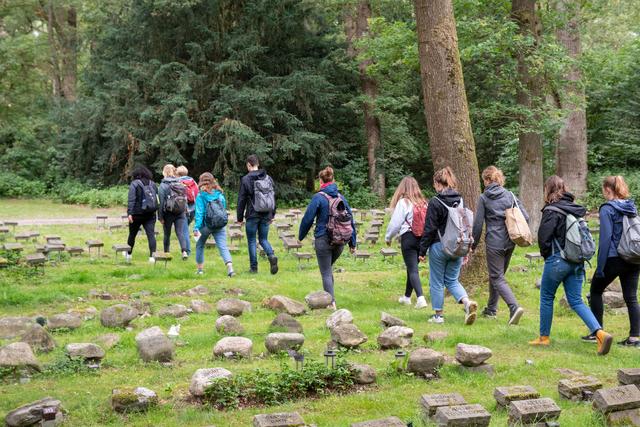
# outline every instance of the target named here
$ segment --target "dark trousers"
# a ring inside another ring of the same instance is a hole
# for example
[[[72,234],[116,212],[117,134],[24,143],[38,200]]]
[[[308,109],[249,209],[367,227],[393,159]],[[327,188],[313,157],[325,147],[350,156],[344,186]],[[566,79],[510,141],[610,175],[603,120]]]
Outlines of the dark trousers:
[[[163,244],[164,248],[164,252],[170,252],[171,229],[173,225],[180,245],[181,251],[187,251],[187,244],[183,230],[187,219],[185,213],[178,214],[164,213],[163,219],[164,221],[163,227],[164,233]]]
[[[486,256],[489,275],[489,299],[487,305],[487,310],[495,314],[498,308],[499,298],[502,298],[509,308],[512,315],[518,307],[518,302],[510,287],[506,281],[505,274],[509,266],[510,260],[515,248],[503,249],[493,249],[486,246]]]
[[[317,259],[323,283],[323,289],[334,297],[334,280],[332,267],[335,262],[340,256],[344,248],[344,245],[337,245],[335,246],[331,245],[328,236],[324,235],[315,239],[315,247]]]
[[[420,281],[418,264],[419,260],[419,248],[420,238],[417,237],[410,231],[403,234],[400,239],[401,245],[401,250],[405,265],[407,274],[405,292],[405,297],[410,297],[414,289],[417,297],[423,296],[422,286]]]
[[[598,321],[602,326],[603,322],[603,293],[607,287],[616,277],[620,278],[623,296],[627,307],[630,324],[630,329],[629,336],[634,337],[640,336],[640,308],[637,297],[640,269],[639,265],[631,264],[618,257],[611,257],[607,259],[604,269],[604,277],[593,277],[591,282],[590,295],[590,308]]]
[[[156,216],[155,212],[150,214],[136,215],[132,215],[133,222],[129,223],[129,234],[127,243],[131,248],[133,250],[135,243],[136,237],[141,226],[143,227],[147,236],[150,254],[151,257],[156,251],[155,224],[156,220]]]

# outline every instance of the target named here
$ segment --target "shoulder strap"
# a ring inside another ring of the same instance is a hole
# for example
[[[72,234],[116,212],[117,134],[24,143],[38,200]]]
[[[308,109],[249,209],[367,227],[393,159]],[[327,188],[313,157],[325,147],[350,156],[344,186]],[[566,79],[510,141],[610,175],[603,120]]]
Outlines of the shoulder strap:
[[[557,207],[550,205],[542,209],[544,210],[548,210],[556,212],[566,216],[568,215],[568,213],[561,209]]]
[[[515,208],[517,205],[517,200],[513,192],[510,192],[511,196],[512,194],[513,201],[512,208]]]

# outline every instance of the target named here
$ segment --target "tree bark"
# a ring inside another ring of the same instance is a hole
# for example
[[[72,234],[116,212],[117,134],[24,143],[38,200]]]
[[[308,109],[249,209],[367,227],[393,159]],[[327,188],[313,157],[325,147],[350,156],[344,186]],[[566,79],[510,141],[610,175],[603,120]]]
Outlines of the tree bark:
[[[47,19],[47,34],[50,47],[51,65],[51,74],[53,94],[54,98],[57,99],[61,97],[62,89],[62,83],[60,73],[58,55],[58,51],[54,34],[54,21],[55,17],[53,0],[49,0],[46,7]]]
[[[577,2],[569,0],[558,0],[556,5],[558,12],[565,15],[565,25],[557,31],[557,38],[559,42],[566,50],[570,58],[574,61],[568,72],[564,89],[566,96],[563,107],[569,112],[560,132],[556,148],[556,173],[563,178],[572,192],[578,197],[582,197],[586,194],[587,186],[587,137],[585,103],[585,94],[579,62],[581,54],[579,6]]]
[[[517,104],[528,110],[534,111],[530,118],[522,114],[519,120],[523,129],[519,135],[519,194],[530,215],[530,227],[535,237],[540,223],[543,200],[543,143],[541,134],[532,129],[539,120],[539,114],[534,112],[539,105],[542,93],[542,81],[541,76],[530,73],[528,62],[528,57],[537,48],[541,35],[541,23],[536,10],[536,0],[512,0],[512,18],[517,24],[521,34],[533,38],[534,43],[528,49],[518,52],[517,56],[519,85],[516,97]]]
[[[62,80],[62,95],[68,101],[75,101],[77,98],[76,90],[77,80],[77,13],[74,6],[70,6],[62,10],[65,15],[64,33],[61,34],[62,60],[61,64]]]

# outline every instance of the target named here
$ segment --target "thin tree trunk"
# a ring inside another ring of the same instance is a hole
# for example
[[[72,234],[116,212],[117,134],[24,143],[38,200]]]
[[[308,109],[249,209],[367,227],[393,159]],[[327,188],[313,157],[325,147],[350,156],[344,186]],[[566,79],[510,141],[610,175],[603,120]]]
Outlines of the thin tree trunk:
[[[577,2],[569,0],[558,0],[557,9],[561,14],[566,14],[566,25],[557,31],[557,39],[566,50],[570,58],[574,61],[566,77],[564,108],[569,112],[559,135],[556,152],[556,173],[564,179],[572,192],[578,197],[582,197],[586,194],[587,186],[587,140],[584,86],[581,84],[582,76],[579,63],[581,52],[579,9]]]
[[[49,0],[47,6],[47,34],[50,47],[51,65],[51,74],[53,93],[54,98],[56,99],[60,98],[62,91],[62,85],[60,73],[56,42],[54,34],[54,21],[55,17],[53,0]]]
[[[77,14],[74,6],[70,6],[62,11],[66,16],[64,28],[64,34],[60,34],[62,51],[62,62],[61,66],[62,76],[62,95],[68,101],[75,101],[77,98],[76,92],[77,78]]]
[[[530,129],[539,120],[539,115],[534,113],[530,120],[525,116],[520,117],[521,126],[525,129],[519,134],[519,194],[530,215],[530,226],[535,236],[540,222],[543,203],[543,143],[541,134]],[[517,23],[520,33],[534,39],[534,45],[526,51],[522,51],[517,54],[519,85],[516,97],[517,103],[526,109],[535,110],[539,104],[542,92],[542,82],[541,77],[530,73],[527,57],[537,48],[541,34],[541,23],[536,10],[536,0],[512,0],[512,19]]]

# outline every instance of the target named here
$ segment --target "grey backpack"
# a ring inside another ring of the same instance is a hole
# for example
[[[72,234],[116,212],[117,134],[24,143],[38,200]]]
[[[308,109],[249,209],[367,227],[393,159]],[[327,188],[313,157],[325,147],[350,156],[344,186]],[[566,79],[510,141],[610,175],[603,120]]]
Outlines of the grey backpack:
[[[640,264],[640,217],[638,216],[631,217],[624,215],[623,218],[623,229],[619,244],[618,243],[617,251],[621,258],[627,262],[634,264]]]
[[[578,218],[555,206],[547,206],[545,209],[560,213],[566,217],[565,247],[560,249],[560,255],[564,260],[575,263],[582,263],[591,259],[596,254],[596,245],[586,222],[583,218]]]
[[[472,235],[473,213],[470,209],[465,208],[462,199],[456,207],[450,207],[437,197],[434,197],[448,210],[448,217],[444,234],[439,234],[440,240],[442,244],[444,252],[451,257],[456,258],[464,257],[469,253],[474,240]]]
[[[253,206],[254,211],[258,213],[269,213],[275,211],[276,206],[275,203],[275,192],[273,180],[268,175],[264,178],[255,180],[253,188],[254,189]]]

